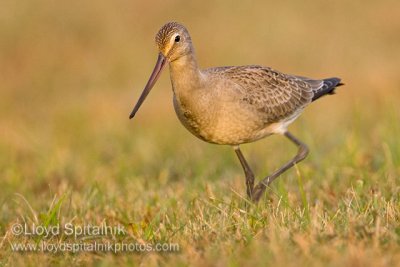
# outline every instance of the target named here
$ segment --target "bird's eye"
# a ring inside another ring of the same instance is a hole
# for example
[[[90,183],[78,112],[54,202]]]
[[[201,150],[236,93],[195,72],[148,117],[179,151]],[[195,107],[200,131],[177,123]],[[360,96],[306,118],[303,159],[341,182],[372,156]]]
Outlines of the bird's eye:
[[[179,42],[180,40],[180,36],[178,34],[175,38],[175,42]]]

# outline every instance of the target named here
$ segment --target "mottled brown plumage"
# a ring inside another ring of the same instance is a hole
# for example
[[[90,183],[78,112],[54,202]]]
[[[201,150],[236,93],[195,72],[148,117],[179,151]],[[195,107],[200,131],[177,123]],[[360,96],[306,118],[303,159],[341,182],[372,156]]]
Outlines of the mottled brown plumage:
[[[266,187],[282,173],[304,158],[308,152],[307,147],[291,134],[287,130],[288,125],[298,117],[306,106],[323,95],[334,93],[335,87],[341,85],[339,77],[320,80],[286,74],[266,67],[256,65],[222,67],[199,69],[190,36],[185,26],[175,22],[171,22],[164,25],[156,35],[156,41],[160,54],[155,68],[143,92],[130,117],[134,116],[153,86],[166,62],[169,62],[173,96],[174,107],[178,117],[184,126],[192,133],[201,139],[211,143],[233,145],[246,175],[247,192],[250,198],[256,201],[260,198]],[[264,179],[254,188],[254,175],[243,156],[239,148],[240,144],[251,142],[275,133],[283,134],[299,147],[299,152],[293,159],[271,175]]]
[[[265,123],[274,123],[279,122],[296,114],[311,102],[314,92],[322,86],[321,80],[316,84],[309,83],[298,77],[281,73],[270,68],[254,65],[249,66],[225,67],[205,70],[215,75],[219,75],[222,79],[229,79],[236,83],[241,88],[242,100],[243,102],[256,108],[264,118]]]

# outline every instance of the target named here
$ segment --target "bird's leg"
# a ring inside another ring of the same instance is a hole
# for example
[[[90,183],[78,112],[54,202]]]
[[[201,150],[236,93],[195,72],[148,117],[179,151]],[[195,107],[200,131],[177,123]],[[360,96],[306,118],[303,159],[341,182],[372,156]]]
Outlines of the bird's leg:
[[[246,180],[247,194],[250,200],[251,199],[252,199],[254,184],[254,175],[252,171],[242,153],[239,147],[240,146],[235,146],[234,149],[237,156],[240,162],[245,174]]]
[[[306,145],[290,133],[291,132],[286,131],[284,134],[286,137],[298,146],[298,152],[296,155],[292,160],[288,162],[279,169],[259,182],[253,191],[252,198],[253,202],[258,202],[265,190],[267,186],[268,186],[278,177],[287,170],[302,160],[308,155],[309,151]]]

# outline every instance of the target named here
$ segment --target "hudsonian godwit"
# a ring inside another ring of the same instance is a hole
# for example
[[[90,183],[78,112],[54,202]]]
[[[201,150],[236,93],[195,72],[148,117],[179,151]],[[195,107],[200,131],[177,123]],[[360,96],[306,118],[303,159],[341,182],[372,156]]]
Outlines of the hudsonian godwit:
[[[246,179],[247,193],[250,199],[257,203],[268,185],[284,172],[305,158],[309,151],[307,146],[289,132],[287,128],[301,113],[305,107],[314,101],[327,94],[333,94],[336,87],[342,85],[339,78],[315,79],[286,74],[266,67],[256,65],[219,67],[204,69],[199,68],[195,55],[190,35],[184,26],[174,21],[166,24],[160,29],[155,38],[159,51],[157,63],[141,95],[129,118],[133,118],[157,80],[166,63],[169,62],[174,107],[177,115],[182,124],[193,134],[206,142],[233,146],[244,171]],[[281,134],[285,136],[298,147],[298,153],[288,162],[254,186],[255,177],[238,145],[261,139],[272,134]]]

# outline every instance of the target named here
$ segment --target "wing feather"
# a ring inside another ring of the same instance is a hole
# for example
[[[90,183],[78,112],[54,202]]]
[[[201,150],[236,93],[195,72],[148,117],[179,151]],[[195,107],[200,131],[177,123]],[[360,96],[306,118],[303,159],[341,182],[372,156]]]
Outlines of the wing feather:
[[[323,82],[302,77],[287,75],[267,67],[253,65],[247,66],[228,67],[208,69],[207,71],[212,72],[233,82],[239,86],[240,94],[242,103],[250,106],[256,109],[264,115],[266,122],[278,122],[290,118],[302,110],[305,106],[311,102],[314,94],[314,91],[323,86]]]

